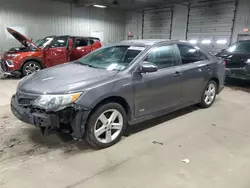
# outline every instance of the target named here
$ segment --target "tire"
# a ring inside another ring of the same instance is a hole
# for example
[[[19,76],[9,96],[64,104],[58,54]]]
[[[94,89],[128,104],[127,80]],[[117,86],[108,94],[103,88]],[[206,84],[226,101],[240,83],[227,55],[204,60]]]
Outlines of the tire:
[[[41,70],[42,68],[40,64],[38,62],[34,61],[29,61],[25,63],[22,68],[22,75],[25,76],[26,76],[33,73]]]
[[[91,114],[89,119],[86,125],[87,126],[86,133],[86,140],[89,145],[95,149],[101,149],[109,147],[117,143],[121,138],[127,126],[127,115],[124,109],[120,104],[116,103],[106,103],[98,108]],[[112,114],[115,118],[111,118]]]
[[[215,101],[218,87],[216,82],[214,80],[210,80],[207,84],[202,94],[201,99],[200,107],[203,108],[207,108],[211,107],[214,102]]]

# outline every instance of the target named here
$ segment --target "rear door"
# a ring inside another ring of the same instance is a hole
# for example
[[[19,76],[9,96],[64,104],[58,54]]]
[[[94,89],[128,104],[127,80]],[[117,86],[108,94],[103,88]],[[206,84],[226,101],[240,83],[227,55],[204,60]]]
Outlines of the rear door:
[[[46,67],[49,67],[57,65],[64,63],[68,61],[68,47],[67,49],[68,44],[69,36],[58,36],[60,37],[56,37],[51,43],[49,48],[44,50],[45,55]]]
[[[74,39],[74,46],[72,50],[70,59],[73,61],[74,60],[76,60],[86,55],[91,52],[91,46],[89,42],[86,38],[81,38],[79,37]]]
[[[134,73],[134,78],[135,116],[139,117],[175,107],[179,105],[181,94],[181,86],[182,84],[180,76],[180,68],[177,61],[176,56],[176,48],[172,45],[167,44],[162,46],[154,47],[151,51],[146,58],[145,61],[153,63],[157,65],[158,71],[150,73]]]
[[[203,89],[204,89],[207,82],[211,76],[212,74],[212,64],[206,56],[207,55],[203,54],[201,50],[188,44],[177,44],[179,51],[181,63],[182,63],[181,68],[182,77],[183,83],[182,88],[182,92],[181,102],[183,105],[195,102],[200,100]]]

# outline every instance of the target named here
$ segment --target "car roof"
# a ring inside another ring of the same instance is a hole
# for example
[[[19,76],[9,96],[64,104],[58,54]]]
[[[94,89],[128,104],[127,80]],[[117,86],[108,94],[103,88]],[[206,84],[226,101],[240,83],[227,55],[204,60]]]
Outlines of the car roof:
[[[119,43],[117,44],[128,45],[143,46],[150,46],[154,45],[158,43],[166,42],[171,43],[189,43],[186,41],[177,40],[163,39],[140,39],[136,40],[126,40],[122,41]]]
[[[64,35],[60,35],[56,37],[68,37],[79,38],[92,39],[101,40],[99,38],[95,37],[90,37],[82,36],[78,36]]]
[[[95,39],[100,40],[100,39],[96,37],[92,37],[80,36],[72,36],[70,37],[76,38],[80,38],[91,39]]]

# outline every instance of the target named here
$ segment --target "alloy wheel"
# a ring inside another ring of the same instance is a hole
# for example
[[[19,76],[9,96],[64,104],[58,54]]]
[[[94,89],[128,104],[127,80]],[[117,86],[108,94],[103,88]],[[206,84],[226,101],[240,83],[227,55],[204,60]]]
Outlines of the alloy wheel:
[[[26,75],[29,75],[35,72],[40,71],[41,68],[39,66],[34,63],[29,63],[25,68]]]
[[[104,112],[98,117],[94,127],[94,134],[97,140],[102,143],[109,143],[115,140],[120,134],[123,128],[123,124],[124,122],[122,114],[117,110],[115,109],[111,109]]]
[[[210,105],[213,101],[215,97],[216,93],[216,85],[215,87],[214,83],[210,83],[207,87],[205,92],[204,101],[207,105]]]

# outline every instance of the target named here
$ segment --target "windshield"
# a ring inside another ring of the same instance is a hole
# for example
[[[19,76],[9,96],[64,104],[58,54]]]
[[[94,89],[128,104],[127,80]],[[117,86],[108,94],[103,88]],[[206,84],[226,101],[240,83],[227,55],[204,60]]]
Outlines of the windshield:
[[[226,49],[227,52],[236,53],[249,53],[250,51],[250,41],[239,41],[235,43]]]
[[[100,50],[95,51],[84,57],[78,60],[78,62],[84,65],[85,65],[96,68],[110,70],[121,70],[125,69],[138,54],[145,49],[145,47],[133,46],[111,46],[113,47],[109,47],[98,49]]]
[[[43,49],[44,48],[49,44],[50,44],[50,42],[55,38],[53,37],[45,37],[45,38],[37,40],[35,43],[35,45],[39,48]]]

